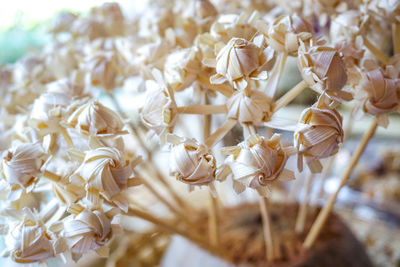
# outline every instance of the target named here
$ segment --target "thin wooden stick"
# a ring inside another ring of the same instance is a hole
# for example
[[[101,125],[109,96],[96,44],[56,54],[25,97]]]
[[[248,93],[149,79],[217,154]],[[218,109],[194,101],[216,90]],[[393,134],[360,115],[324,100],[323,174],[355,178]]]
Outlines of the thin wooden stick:
[[[395,55],[400,54],[400,23],[396,22],[395,21],[392,25],[392,33],[393,47],[394,53]]]
[[[263,230],[266,248],[266,258],[267,262],[272,262],[274,258],[274,251],[271,227],[271,224],[268,209],[268,199],[265,197],[260,196],[259,202],[260,206],[261,216],[262,214],[263,226]]]
[[[127,216],[131,216],[140,218],[144,220],[152,223],[168,232],[180,235],[184,237],[210,252],[214,254],[221,255],[226,255],[226,252],[222,253],[221,249],[210,244],[204,239],[199,235],[192,232],[183,230],[177,227],[173,224],[168,223],[164,220],[156,217],[149,213],[132,207],[130,207],[128,211],[125,215]]]
[[[369,41],[365,36],[362,36],[364,44],[377,58],[385,64],[388,64],[389,60],[383,52],[381,51],[374,45],[370,42]]]
[[[236,125],[237,121],[233,119],[227,119],[221,127],[219,128],[205,140],[205,144],[210,148],[212,147],[224,137],[232,128]]]
[[[205,115],[212,114],[227,113],[227,108],[225,104],[223,105],[200,105],[182,106],[177,108],[177,112],[183,114],[203,114]]]
[[[317,219],[314,222],[309,233],[308,234],[303,245],[304,249],[310,249],[313,245],[317,238],[331,211],[335,203],[337,197],[340,191],[347,182],[354,168],[361,156],[369,141],[374,134],[378,124],[375,117],[368,130],[363,137],[358,146],[346,170],[341,179],[341,183],[333,195],[329,198],[328,202],[322,209],[318,215]]]
[[[305,188],[305,194],[299,210],[298,215],[296,220],[295,229],[296,233],[299,234],[303,233],[306,222],[307,216],[308,207],[310,198],[310,194],[314,178],[314,174],[312,173],[307,176],[307,178]]]
[[[301,93],[304,89],[308,87],[308,85],[304,80],[300,82],[297,85],[291,89],[284,95],[276,101],[273,111],[274,112],[284,107],[288,104]]]
[[[211,84],[209,80],[209,77],[207,77],[203,75],[199,75],[197,81],[206,88],[211,90],[216,91],[229,98],[234,92],[234,90],[230,86],[223,84]]]
[[[274,98],[276,92],[279,84],[279,82],[283,72],[287,58],[287,53],[283,52],[284,53],[281,53],[277,63],[276,63],[274,68],[271,74],[267,80],[266,85],[264,91],[266,95],[272,98]]]

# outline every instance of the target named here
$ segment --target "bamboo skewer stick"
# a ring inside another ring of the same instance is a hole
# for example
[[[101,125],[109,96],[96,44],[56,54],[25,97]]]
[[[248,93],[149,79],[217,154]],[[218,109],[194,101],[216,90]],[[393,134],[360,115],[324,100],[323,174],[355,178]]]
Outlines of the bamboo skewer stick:
[[[212,114],[227,113],[227,109],[226,105],[211,105],[205,104],[207,105],[195,105],[178,107],[176,112],[183,114],[200,114],[207,115]]]
[[[221,127],[219,128],[205,140],[205,145],[209,147],[210,148],[212,147],[224,137],[232,128],[236,125],[237,121],[233,119],[227,119]]]
[[[319,213],[317,218],[314,222],[309,233],[308,234],[303,245],[304,249],[310,249],[314,243],[318,236],[330,213],[335,203],[337,197],[340,191],[348,180],[354,168],[361,156],[369,141],[374,134],[378,124],[375,117],[368,130],[363,137],[358,146],[350,162],[341,179],[341,183],[333,195],[331,196],[326,204]]]
[[[213,195],[211,191],[209,193],[210,204],[209,215],[209,237],[211,244],[212,244],[218,247],[219,245],[219,229],[218,224],[219,220],[218,213],[218,198],[214,196]],[[209,137],[211,128],[211,115],[205,115],[204,117],[203,130],[203,137],[204,141]],[[204,95],[204,101],[207,106],[210,106],[208,97],[207,92],[205,92]],[[224,106],[226,110],[226,106],[224,105]]]
[[[377,48],[376,47],[376,46],[371,43],[364,35],[363,38],[362,36],[363,40],[365,46],[381,61],[385,64],[388,64],[389,60],[384,53]]]
[[[305,194],[302,202],[300,206],[300,207],[296,221],[295,228],[296,233],[299,234],[303,233],[306,222],[307,217],[307,213],[310,199],[310,196],[312,185],[314,178],[314,174],[312,173],[307,176],[307,177],[305,189]]]
[[[272,237],[271,224],[268,209],[268,199],[265,197],[261,197],[261,195],[259,201],[263,224],[263,230],[266,248],[266,258],[267,262],[272,262],[274,258],[274,252],[273,241]]]
[[[394,53],[395,55],[400,54],[400,23],[398,22],[394,22],[392,25],[392,33],[393,47]]]
[[[301,93],[304,89],[308,87],[308,85],[304,80],[300,82],[297,85],[290,90],[284,95],[276,101],[273,111],[274,112],[284,107],[288,104]]]

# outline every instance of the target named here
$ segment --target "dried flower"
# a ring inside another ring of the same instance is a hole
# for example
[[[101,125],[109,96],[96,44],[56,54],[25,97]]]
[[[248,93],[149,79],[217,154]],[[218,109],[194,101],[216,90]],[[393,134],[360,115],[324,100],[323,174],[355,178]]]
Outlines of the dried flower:
[[[11,192],[9,198],[10,200],[14,200],[18,199],[23,190],[31,191],[41,175],[41,168],[44,162],[46,156],[41,145],[38,143],[21,143],[13,146],[8,150],[3,152],[0,170],[0,175],[11,187]]]
[[[300,116],[298,127],[294,134],[294,143],[299,151],[299,156],[298,167],[301,172],[303,168],[303,156],[304,156],[309,167],[312,172],[320,172],[323,166],[319,163],[319,159],[325,158],[336,154],[339,148],[339,144],[343,142],[342,118],[336,109],[329,107],[324,103],[322,97],[320,100],[310,108],[305,109]]]
[[[75,255],[75,259],[84,254],[95,249],[100,256],[108,256],[108,248],[105,246],[119,228],[119,216],[114,216],[111,221],[102,210],[91,210],[82,208],[76,215],[68,217],[64,223],[63,237],[64,236],[71,252]]]
[[[91,13],[93,17],[102,22],[102,25],[104,25],[108,36],[113,36],[122,35],[125,30],[125,19],[120,7],[118,3],[105,3],[99,7],[96,7],[92,9]]]
[[[124,156],[121,151],[110,147],[103,147],[96,149],[85,152],[85,157],[80,167],[76,170],[76,174],[83,178],[86,184],[86,190],[89,192],[94,190],[105,197],[109,200],[113,200],[113,197],[121,193],[125,189],[127,188],[127,182],[132,174],[132,170],[129,164],[129,161],[125,160]],[[127,210],[126,203],[121,203],[120,207]]]
[[[299,47],[298,66],[301,72],[302,77],[308,84],[311,87],[319,93],[326,93],[331,98],[340,102],[342,98],[347,101],[351,100],[352,98],[351,94],[342,90],[347,81],[346,69],[343,61],[336,49],[330,47],[318,46],[312,46],[308,48],[303,44]]]
[[[271,68],[271,64],[275,59],[273,50],[268,48],[263,48],[264,43],[261,40],[258,47],[255,43],[239,38],[232,38],[225,47],[220,50],[217,56],[216,69],[217,74],[210,78],[211,83],[219,84],[228,81],[237,89],[244,90],[247,86],[249,78],[256,79],[267,79],[268,75],[267,71]]]
[[[107,35],[106,28],[105,30],[105,25],[97,21],[92,18],[80,18],[82,17],[75,19],[73,23],[70,27],[70,30],[72,34],[76,37],[82,37],[87,38],[91,41],[101,37],[106,37]]]
[[[116,79],[118,72],[115,61],[111,53],[99,53],[91,56],[86,59],[85,67],[87,71],[88,75],[88,79],[91,85],[96,86],[102,87],[107,90],[112,90],[116,85]]]
[[[310,24],[301,17],[297,15],[287,16],[281,17],[274,21],[268,32],[268,42],[271,47],[277,51],[284,52],[292,56],[297,56],[298,49],[300,40],[304,43],[306,43],[313,38],[313,30]]]
[[[228,159],[228,163],[232,171],[234,182],[234,188],[237,193],[241,193],[247,187],[255,189],[262,195],[266,195],[267,192],[265,187],[276,179],[285,180],[290,180],[294,179],[294,173],[284,168],[287,160],[289,156],[288,152],[289,148],[283,147],[280,141],[282,135],[274,134],[271,138],[267,140],[258,135],[253,135],[249,137],[243,142],[234,147],[226,148],[224,149],[230,154],[232,154],[232,158]]]
[[[379,68],[374,70],[367,72],[360,83],[360,89],[368,94],[362,94],[358,96],[362,101],[362,107],[363,111],[377,117],[378,119],[378,124],[386,128],[388,124],[387,113],[395,111],[400,111],[399,102],[400,104],[400,97],[398,89],[400,85],[400,79],[392,79],[385,77],[383,70]]]
[[[195,80],[200,69],[201,65],[196,56],[196,50],[192,48],[187,48],[174,51],[168,55],[164,67],[165,81],[172,90],[179,91],[184,89],[191,85]]]
[[[245,92],[239,91],[232,95],[232,97],[227,100],[228,116],[230,118],[235,119],[242,123],[251,123],[255,125],[259,125],[266,121],[269,121],[271,113],[271,99],[262,92],[257,90],[252,90],[250,96],[246,96]]]
[[[194,139],[181,138],[173,135],[168,135],[168,141],[173,144],[171,151],[170,170],[170,174],[176,177],[176,179],[192,186],[199,185],[208,185],[215,180],[216,164],[216,160],[207,147],[199,143]]]
[[[81,133],[87,135],[96,135],[100,136],[107,135],[112,135],[121,133],[123,123],[120,118],[115,112],[96,101],[91,101],[84,104],[77,108],[69,117],[67,122],[70,127],[76,128]]]

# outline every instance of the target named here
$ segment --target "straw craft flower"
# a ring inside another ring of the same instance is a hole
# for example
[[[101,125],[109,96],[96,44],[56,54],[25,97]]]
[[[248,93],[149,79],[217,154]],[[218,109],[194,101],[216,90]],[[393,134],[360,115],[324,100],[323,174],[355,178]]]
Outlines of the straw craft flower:
[[[17,200],[24,190],[31,191],[41,175],[41,168],[45,160],[46,156],[40,143],[21,143],[13,146],[8,150],[3,152],[0,169],[0,175],[9,186],[10,187],[9,200]]]
[[[122,203],[115,197],[120,194],[123,190],[127,188],[128,177],[129,179],[133,173],[128,161],[125,160],[122,152],[114,148],[103,147],[85,152],[85,157],[80,167],[76,170],[76,174],[85,181],[85,188],[87,192],[87,196],[94,204],[98,204],[98,199],[90,199],[91,198],[98,198],[100,194],[110,201],[115,200],[116,204],[123,210],[127,209],[126,203]]]
[[[388,124],[387,114],[396,111],[400,111],[399,102],[400,101],[399,90],[398,90],[400,83],[400,79],[393,79],[389,78],[384,74],[383,70],[379,68],[366,73],[361,81],[359,90],[362,90],[361,94],[358,96],[362,102],[362,110],[365,112],[377,117],[379,125],[386,128]]]
[[[324,158],[334,155],[338,151],[339,147],[343,140],[342,117],[335,108],[331,108],[325,104],[321,97],[320,100],[310,108],[305,109],[301,114],[297,130],[294,134],[294,145],[299,149],[298,160],[298,167],[301,172],[303,168],[303,157],[304,157],[310,169],[313,173],[321,172],[322,166],[318,160]]]
[[[215,180],[216,164],[216,160],[207,147],[199,143],[194,139],[183,138],[173,135],[168,135],[167,141],[172,144],[170,162],[170,174],[176,177],[176,179],[185,183],[192,187],[195,186],[210,185]]]
[[[338,52],[334,48],[322,46],[312,46],[308,48],[303,44],[299,47],[298,66],[304,81],[315,90],[320,93],[325,93],[334,100],[340,102],[342,99],[348,101],[352,99],[352,94],[342,90],[347,81],[347,76],[344,62]]]
[[[267,35],[268,42],[271,47],[277,51],[286,53],[291,56],[297,56],[298,48],[300,44],[299,42],[300,40],[304,43],[309,43],[309,40],[313,38],[313,30],[310,24],[301,17],[297,15],[293,15],[291,16],[287,16],[281,17],[275,20],[272,25],[269,29]]]
[[[290,180],[294,179],[294,173],[291,171],[284,168],[287,160],[290,154],[288,153],[292,149],[283,147],[280,141],[282,135],[275,134],[269,139],[265,139],[258,135],[253,135],[249,137],[243,142],[234,147],[225,148],[224,153],[232,154],[232,158],[228,158],[227,163],[232,171],[234,182],[233,186],[236,192],[239,193],[243,192],[247,186],[248,187],[257,190],[261,195],[266,196],[268,192],[267,186],[272,182],[278,179],[284,181]]]
[[[115,112],[96,101],[90,101],[83,104],[76,109],[69,117],[67,121],[68,126],[75,128],[81,133],[85,135],[101,136],[118,134],[122,132],[123,125],[124,125],[119,116]]]
[[[88,77],[88,81],[89,79],[91,85],[101,87],[107,90],[111,90],[115,87],[116,83],[116,79],[118,72],[116,65],[115,60],[112,55],[105,53],[98,53],[98,54],[91,56],[86,60],[85,67],[87,71]]]
[[[232,38],[219,52],[216,58],[216,72],[218,73],[210,78],[211,83],[218,84],[224,83],[225,81],[229,81],[235,89],[244,90],[248,85],[248,79],[252,79],[259,80],[268,78],[268,71],[272,68],[271,64],[275,59],[273,50],[267,47],[263,47],[266,43],[262,42],[262,36],[258,42],[259,46],[252,42],[239,38]]]

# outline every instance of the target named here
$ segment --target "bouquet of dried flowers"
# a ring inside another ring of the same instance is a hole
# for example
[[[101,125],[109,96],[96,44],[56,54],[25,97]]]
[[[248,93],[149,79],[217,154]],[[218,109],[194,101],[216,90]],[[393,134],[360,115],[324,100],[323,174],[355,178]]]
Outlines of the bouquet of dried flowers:
[[[303,171],[303,160],[312,173],[319,173],[331,167],[322,165],[320,160],[336,155],[344,138],[342,116],[336,107],[347,101],[358,114],[368,113],[374,117],[342,177],[340,186],[323,207],[303,245],[306,250],[312,247],[341,190],[378,125],[384,127],[388,125],[387,113],[400,111],[400,4],[395,1],[321,1],[317,0],[275,1],[236,1],[182,0],[173,3],[169,1],[149,1],[145,14],[127,19],[118,4],[110,3],[94,8],[87,17],[65,12],[57,16],[51,28],[53,39],[40,53],[30,55],[13,65],[0,66],[1,101],[0,146],[2,153],[0,167],[2,231],[7,241],[3,255],[19,263],[43,263],[51,257],[76,260],[93,249],[101,257],[109,254],[109,241],[123,230],[121,220],[128,216],[140,217],[172,233],[181,235],[211,252],[227,258],[229,254],[219,244],[218,213],[219,197],[218,184],[232,182],[234,192],[239,194],[248,189],[259,194],[266,246],[266,261],[274,261],[274,252],[268,210],[268,197],[273,183],[295,179],[294,171],[285,167],[288,157],[298,156],[298,170]],[[190,190],[210,190],[209,238],[201,236],[191,216],[198,211],[176,191],[170,182],[171,177],[187,185]],[[293,129],[293,144],[285,144],[274,130],[282,128],[277,111],[284,108],[308,87],[319,95],[316,103],[299,115],[293,113],[294,124],[283,129]],[[297,58],[299,71],[303,80],[277,100],[276,93],[288,57]],[[131,119],[115,96],[119,88],[129,89],[134,99],[144,92],[147,96],[140,107],[140,121]],[[131,195],[145,188],[168,208],[173,219],[155,215],[142,203],[133,200]],[[234,145],[221,148],[218,144],[236,126],[242,127],[243,139]],[[170,151],[162,157],[170,162],[169,176],[160,169],[157,152],[161,149]],[[199,123],[200,134],[191,137],[187,128]],[[113,105],[109,107],[96,98],[106,95]],[[186,114],[199,115],[201,120],[191,120]],[[132,79],[138,80],[136,89],[130,88]]]

